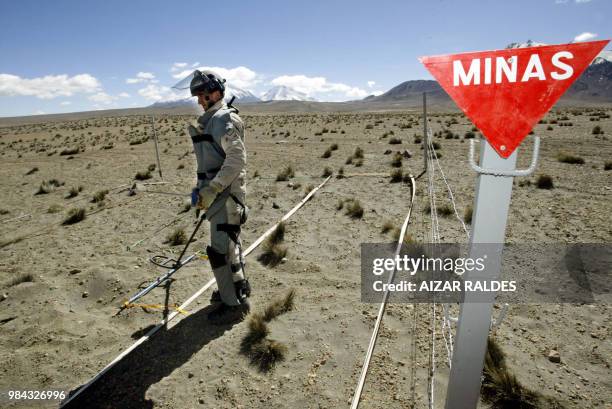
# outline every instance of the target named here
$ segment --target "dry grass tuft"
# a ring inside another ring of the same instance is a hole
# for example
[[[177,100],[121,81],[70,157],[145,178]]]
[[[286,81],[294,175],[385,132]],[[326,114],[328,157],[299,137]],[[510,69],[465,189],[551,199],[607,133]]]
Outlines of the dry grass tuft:
[[[581,157],[576,156],[562,152],[557,155],[557,160],[562,163],[572,164],[576,164],[581,165],[585,163],[585,160]]]
[[[269,267],[274,267],[281,263],[282,259],[286,257],[287,253],[287,247],[267,242],[264,244],[263,251],[258,257],[258,261],[263,265]]]
[[[6,285],[6,287],[12,287],[25,282],[33,282],[34,278],[33,274],[29,273],[25,274],[21,274],[14,278],[9,281]]]
[[[393,157],[391,164],[392,167],[398,168],[402,166],[402,159],[403,159],[402,155],[398,152],[396,152]]]
[[[287,181],[295,176],[295,173],[291,165],[289,165],[278,173],[276,179],[276,181]]]
[[[146,170],[148,171],[144,172],[137,172],[134,178],[136,180],[147,180],[152,178],[151,171]]]
[[[394,229],[394,224],[390,221],[386,221],[383,225],[381,231],[382,234],[385,234]]]
[[[542,408],[547,401],[550,406],[561,408],[561,404],[550,398],[544,398],[540,393],[531,390],[525,387],[519,382],[514,374],[510,372],[506,364],[505,355],[495,340],[489,336],[483,373],[484,379],[481,388],[481,396],[484,402],[491,404],[491,407],[505,409],[515,408],[528,409],[535,409]]]
[[[540,189],[545,189],[549,190],[554,188],[553,180],[551,176],[549,175],[543,174],[538,177],[536,181],[536,186]]]
[[[268,322],[287,312],[292,310],[294,306],[295,298],[295,290],[291,288],[283,298],[272,301],[264,310],[263,319]]]
[[[260,342],[267,337],[270,331],[262,314],[256,313],[251,313],[248,317],[247,323],[248,331],[247,333],[241,342],[240,350],[242,354],[247,354],[253,349],[256,344]]]
[[[181,245],[186,243],[187,241],[187,236],[183,228],[177,228],[174,232],[170,233],[166,238],[166,239],[165,243],[169,244],[172,246]]]
[[[109,193],[109,190],[103,190],[96,192],[93,196],[91,202],[94,203],[99,203],[103,201],[108,193]]]
[[[276,228],[270,235],[267,239],[269,243],[274,245],[280,243],[284,240],[284,236],[286,231],[286,226],[284,222],[280,222]]]
[[[355,219],[359,219],[363,218],[364,210],[360,203],[357,199],[348,199],[347,202],[346,211],[346,215],[350,216],[350,217]]]
[[[62,225],[70,225],[75,224],[85,219],[86,217],[85,209],[83,208],[72,208],[68,213],[67,217],[66,217],[62,223]]]
[[[277,363],[285,359],[287,351],[287,347],[278,341],[267,339],[270,332],[267,323],[281,315],[293,309],[295,297],[295,290],[291,288],[284,297],[272,301],[269,305],[265,307],[263,314],[254,312],[249,315],[247,321],[248,330],[240,345],[240,352],[250,358],[251,365],[255,366],[262,372],[268,372],[274,368]]]
[[[403,179],[403,174],[402,169],[395,169],[391,172],[391,176],[390,183],[398,183],[402,181]]]
[[[465,223],[470,224],[471,224],[472,220],[473,213],[473,209],[471,205],[467,206],[469,207],[466,207],[463,218]]]
[[[283,344],[277,341],[268,339],[264,339],[264,340],[254,345],[254,347],[249,352],[249,356],[251,360],[251,364],[258,367],[261,372],[269,372],[275,367],[277,363],[284,360],[288,348]]]

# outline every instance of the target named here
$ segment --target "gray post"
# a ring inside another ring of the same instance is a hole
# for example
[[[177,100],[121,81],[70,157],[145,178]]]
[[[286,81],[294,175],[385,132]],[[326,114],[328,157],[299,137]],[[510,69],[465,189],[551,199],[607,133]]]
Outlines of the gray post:
[[[423,173],[427,172],[427,168],[429,149],[428,151],[429,146],[427,126],[428,126],[427,119],[426,93],[423,92],[423,135],[422,141],[423,145],[424,163]]]
[[[491,320],[491,316],[495,293],[487,299],[483,299],[483,293],[478,294],[479,303],[471,302],[472,297],[466,292],[464,301],[461,305],[445,405],[445,409],[476,409],[479,399],[483,366]],[[499,277],[501,266],[501,250],[503,246],[512,190],[513,177],[478,174],[477,181],[469,257],[477,258],[487,254],[484,271],[477,273],[483,279],[494,280]],[[487,141],[482,138],[481,143],[480,166],[489,169],[514,170],[516,166],[517,150],[507,159],[500,157]],[[464,279],[476,279],[475,275],[465,274]],[[479,246],[480,243],[496,244],[493,246]]]
[[[158,142],[155,126],[155,119],[153,114],[152,116],[152,123],[154,142],[155,146],[156,154],[157,165],[160,177],[163,181],[163,178],[160,160]]]

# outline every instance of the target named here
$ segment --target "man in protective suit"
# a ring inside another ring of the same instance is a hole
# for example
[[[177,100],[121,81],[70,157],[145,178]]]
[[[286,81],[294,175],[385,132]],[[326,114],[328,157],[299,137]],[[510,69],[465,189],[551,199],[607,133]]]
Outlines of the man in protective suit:
[[[198,97],[198,104],[204,108],[204,114],[199,117],[196,122],[188,127],[197,160],[197,187],[194,191],[194,197],[197,207],[206,213],[206,218],[210,221],[211,244],[205,249],[217,283],[218,290],[212,293],[211,302],[216,304],[216,308],[208,314],[208,319],[214,322],[223,323],[240,319],[249,311],[250,286],[244,275],[244,262],[239,234],[242,224],[246,221],[247,209],[245,205],[246,153],[244,142],[244,126],[237,109],[223,103],[226,81],[213,72],[196,70],[191,76],[190,85],[191,95]]]

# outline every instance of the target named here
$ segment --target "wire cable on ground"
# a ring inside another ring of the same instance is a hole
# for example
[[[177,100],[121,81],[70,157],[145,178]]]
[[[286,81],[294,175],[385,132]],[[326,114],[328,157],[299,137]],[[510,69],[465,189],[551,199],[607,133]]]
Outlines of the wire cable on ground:
[[[386,307],[390,292],[387,285],[387,289],[384,293],[370,341],[354,395],[351,404],[351,409],[357,409],[359,405],[361,396],[367,375],[370,363],[377,340],[380,328]],[[414,178],[411,174],[411,198],[409,210],[401,229],[394,258],[399,255],[410,219],[414,203],[416,188],[416,183]],[[392,283],[394,278],[397,267],[397,265],[390,275],[388,283]]]
[[[180,314],[179,310],[184,310],[196,299],[215,283],[215,279],[213,278],[197,291],[175,310],[171,313],[139,339],[114,359],[96,375],[73,394],[68,399],[61,403],[60,408],[64,407],[78,396],[109,370],[113,367],[126,356],[140,345],[145,342],[161,328],[166,325]],[[328,176],[321,184],[316,187],[274,225],[264,233],[252,244],[245,250],[244,255],[245,257],[261,244],[276,228],[280,223],[286,220],[290,217],[298,210],[321,188],[330,180],[331,176]],[[196,253],[185,260],[185,264],[197,257]]]

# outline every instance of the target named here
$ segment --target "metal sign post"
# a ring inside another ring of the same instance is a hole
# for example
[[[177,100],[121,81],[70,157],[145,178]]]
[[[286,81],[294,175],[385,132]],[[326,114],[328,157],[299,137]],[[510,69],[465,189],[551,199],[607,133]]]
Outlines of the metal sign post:
[[[155,127],[155,119],[153,115],[152,118],[152,125],[156,155],[157,165],[160,177],[163,181],[163,178],[161,166],[159,153],[158,140]]]
[[[423,173],[427,172],[428,154],[429,154],[428,147],[429,149],[428,130],[427,108],[426,101],[426,94],[427,93],[423,92],[423,135],[422,142],[424,157],[424,164]]]
[[[470,294],[466,293],[465,300],[461,305],[446,400],[445,409],[476,409],[480,394],[481,378],[491,320],[492,309],[495,293],[491,294],[491,299],[484,302],[482,294],[478,294],[479,303],[470,302]],[[511,196],[513,177],[487,174],[479,174],[477,180],[469,257],[475,259],[483,256],[484,246],[478,246],[479,243],[500,243],[500,251],[493,254],[487,254],[486,270],[480,273],[491,279],[496,279],[499,275],[501,267],[501,248],[504,242],[507,219]],[[484,168],[511,171],[515,169],[517,154],[516,150],[507,160],[498,155],[488,142],[482,140],[481,145],[480,166]],[[465,280],[470,279],[466,272]]]
[[[478,174],[469,254],[469,258],[476,259],[487,256],[484,271],[465,273],[464,280],[483,279],[488,281],[499,279],[503,246],[514,176],[528,176],[536,167],[539,149],[539,138],[535,137],[532,162],[528,169],[516,170],[517,148],[537,123],[582,73],[610,40],[588,42],[420,57],[421,61],[446,92],[487,139],[481,141],[480,164],[476,165],[473,158],[474,140],[470,139],[470,165]],[[477,407],[480,392],[481,378],[491,321],[491,314],[495,292],[466,293],[461,306],[446,398],[446,409],[473,409]]]

